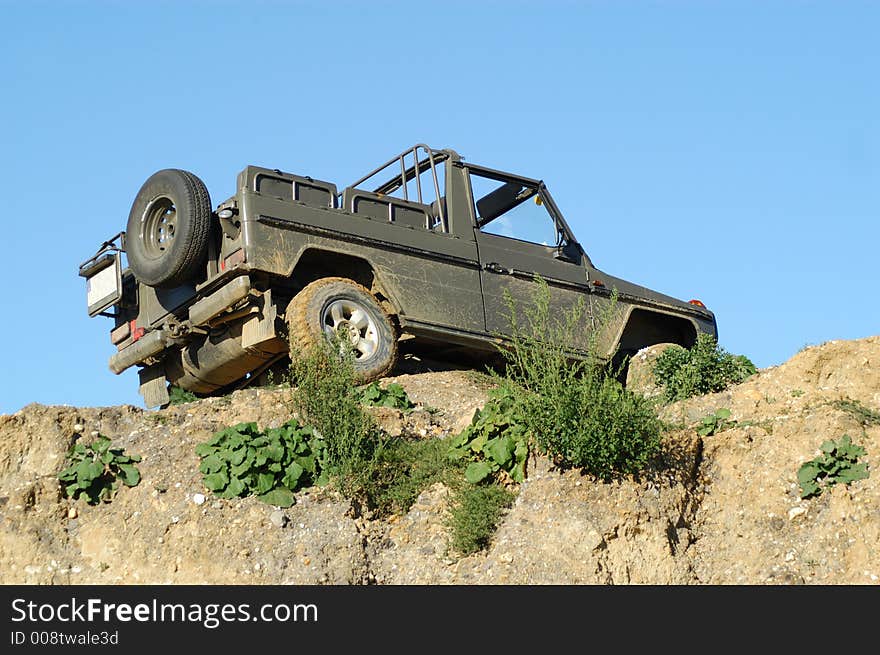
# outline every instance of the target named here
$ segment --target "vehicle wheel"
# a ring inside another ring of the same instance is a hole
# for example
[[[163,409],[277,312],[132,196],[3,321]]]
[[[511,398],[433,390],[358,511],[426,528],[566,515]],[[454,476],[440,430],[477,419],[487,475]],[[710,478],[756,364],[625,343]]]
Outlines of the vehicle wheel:
[[[323,336],[336,335],[351,345],[354,357],[353,364],[357,382],[364,383],[380,378],[392,370],[396,363],[398,353],[396,330],[388,315],[365,287],[346,278],[332,277],[317,280],[309,284],[291,300],[286,313],[291,353],[314,344]]]
[[[193,279],[206,264],[211,212],[210,198],[204,183],[192,173],[176,169],[164,169],[153,174],[140,189],[131,208],[126,231],[126,248],[129,266],[138,280],[152,287],[174,287]]]

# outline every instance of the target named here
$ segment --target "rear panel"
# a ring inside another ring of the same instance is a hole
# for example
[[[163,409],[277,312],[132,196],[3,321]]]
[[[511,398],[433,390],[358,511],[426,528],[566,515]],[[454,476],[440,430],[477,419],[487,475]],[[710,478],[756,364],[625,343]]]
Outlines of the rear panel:
[[[361,258],[373,265],[384,293],[393,303],[403,319],[458,327],[466,330],[483,331],[485,327],[476,246],[474,241],[429,229],[431,210],[430,206],[389,198],[384,201],[376,194],[356,194],[365,204],[353,203],[358,212],[290,200],[254,190],[263,173],[260,169],[249,168],[244,172],[245,183],[240,196],[247,269],[265,271],[284,278],[291,277],[298,260],[309,249],[324,250]]]

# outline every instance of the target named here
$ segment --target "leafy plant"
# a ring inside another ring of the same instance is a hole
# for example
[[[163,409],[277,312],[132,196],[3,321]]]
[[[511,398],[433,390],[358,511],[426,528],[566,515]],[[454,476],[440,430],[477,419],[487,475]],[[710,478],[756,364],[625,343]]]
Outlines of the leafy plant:
[[[711,436],[721,431],[737,426],[737,421],[729,419],[731,415],[731,411],[726,408],[721,408],[714,413],[707,416],[702,419],[697,431],[700,436]]]
[[[830,440],[826,441],[820,446],[821,454],[814,459],[802,464],[797,472],[797,478],[802,491],[801,498],[806,498],[820,494],[824,486],[832,486],[838,483],[848,484],[853,481],[869,477],[866,463],[857,462],[859,457],[866,455],[865,449],[852,443],[849,435],[845,435],[837,442]]]
[[[475,484],[481,482],[500,471],[506,472],[514,482],[522,482],[525,478],[525,469],[529,448],[529,442],[525,422],[516,413],[516,398],[508,384],[490,392],[490,398],[484,407],[476,412],[471,424],[451,441],[448,457],[454,461],[469,460],[465,473],[466,481]]]
[[[656,360],[653,371],[656,380],[663,388],[665,401],[670,402],[699,395],[721,391],[733,384],[739,384],[758,371],[755,366],[745,355],[733,355],[721,348],[712,336],[701,333],[691,349],[670,348],[664,351]]]
[[[215,433],[209,441],[198,445],[195,452],[201,457],[200,469],[205,486],[219,496],[227,498],[255,495],[264,502],[283,507],[290,507],[294,501],[293,492],[300,488],[327,482],[323,475],[326,445],[313,428],[300,425],[297,421],[291,420],[279,427],[260,431],[255,423],[241,423]]]
[[[58,476],[66,496],[76,499],[85,495],[89,504],[97,504],[102,501],[110,502],[118,490],[120,481],[131,488],[139,483],[141,476],[135,463],[142,460],[139,456],[125,454],[123,449],[111,448],[111,440],[100,434],[93,443],[88,444],[76,443],[68,453],[68,466]]]
[[[178,405],[197,401],[199,398],[191,392],[174,385],[169,387],[170,405]]]
[[[505,508],[509,507],[516,494],[498,485],[465,485],[456,496],[449,516],[448,525],[451,531],[451,547],[460,554],[467,555],[487,547]]]
[[[363,486],[373,517],[385,517],[393,512],[402,513],[407,512],[422,491],[437,482],[444,484],[449,491],[450,511],[447,523],[450,533],[450,547],[458,553],[468,554],[484,547],[489,541],[503,510],[515,496],[516,492],[494,484],[471,484],[464,479],[465,460],[453,460],[448,456],[451,438],[415,439],[397,438],[389,440],[377,452],[372,468],[372,476]]]
[[[402,386],[396,383],[391,383],[384,388],[380,386],[378,382],[372,382],[361,389],[361,402],[367,405],[393,408],[405,411],[409,411],[415,407]]]

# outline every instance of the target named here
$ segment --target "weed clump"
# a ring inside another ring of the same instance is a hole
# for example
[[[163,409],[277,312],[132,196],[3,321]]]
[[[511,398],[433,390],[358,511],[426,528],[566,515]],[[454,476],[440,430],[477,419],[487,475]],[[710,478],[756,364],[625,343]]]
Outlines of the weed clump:
[[[499,485],[466,485],[455,497],[447,525],[451,528],[451,547],[460,554],[467,555],[487,547],[504,510],[509,507],[515,497],[514,493]]]
[[[361,389],[360,393],[362,403],[369,406],[384,407],[396,409],[406,412],[411,411],[415,406],[409,398],[402,386],[396,383],[392,383],[383,388],[376,382],[372,382]]]
[[[651,403],[643,397],[624,388],[609,364],[603,363],[599,347],[599,336],[610,320],[616,305],[616,294],[603,315],[595,317],[597,325],[590,333],[586,358],[574,359],[569,349],[582,326],[583,305],[575,306],[561,316],[555,318],[550,312],[550,291],[545,281],[538,279],[534,304],[525,310],[525,322],[519,321],[516,304],[508,298],[511,316],[512,334],[510,346],[502,351],[506,361],[502,382],[514,399],[511,410],[523,424],[534,445],[561,465],[577,467],[608,481],[613,475],[639,472],[660,450],[661,424]]]
[[[456,478],[452,467],[446,457],[448,439],[408,439],[400,437],[388,439],[377,453],[371,478],[364,481],[366,495],[370,501],[370,506],[375,516],[382,517],[395,513],[402,514],[409,510],[421,492],[435,483],[441,482],[448,486],[453,486]]]
[[[340,348],[339,343],[321,339],[304,350],[291,356],[291,381],[294,386],[290,395],[292,408],[303,424],[311,426],[324,443],[325,473],[337,483],[341,491],[347,495],[363,496],[367,491],[378,453],[383,447],[382,433],[371,417],[363,411],[361,393],[356,385],[351,352]]]
[[[721,391],[734,384],[739,384],[758,371],[755,366],[745,355],[733,355],[720,347],[713,336],[700,333],[692,349],[668,348],[656,360],[653,371],[657,383],[662,386],[664,400],[671,402],[700,395]]]
[[[168,390],[169,394],[169,405],[177,405],[189,403],[199,400],[199,398],[193,393],[183,389],[175,385],[171,385]]]

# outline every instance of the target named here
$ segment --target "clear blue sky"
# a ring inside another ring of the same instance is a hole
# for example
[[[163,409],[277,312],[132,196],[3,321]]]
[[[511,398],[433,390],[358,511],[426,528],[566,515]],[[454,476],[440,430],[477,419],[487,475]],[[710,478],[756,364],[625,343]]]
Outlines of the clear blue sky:
[[[880,235],[880,3],[840,1],[492,2],[8,2],[0,0],[0,126],[0,187],[4,195],[0,412],[12,413],[28,403],[142,406],[133,369],[117,377],[108,370],[110,319],[87,318],[84,283],[76,269],[103,240],[124,229],[131,202],[144,180],[159,168],[188,168],[205,181],[215,204],[234,193],[235,175],[247,164],[274,167],[346,184],[416,141],[455,149],[471,161],[543,179],[598,268],[683,299],[701,298],[717,315],[721,345],[763,367],[781,363],[810,343],[880,334],[878,247]]]

